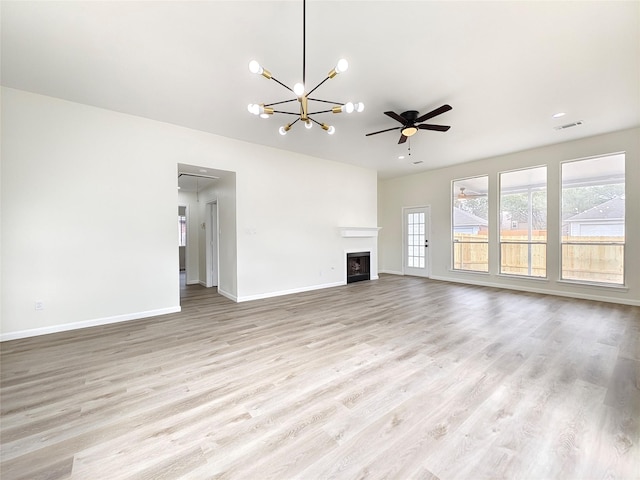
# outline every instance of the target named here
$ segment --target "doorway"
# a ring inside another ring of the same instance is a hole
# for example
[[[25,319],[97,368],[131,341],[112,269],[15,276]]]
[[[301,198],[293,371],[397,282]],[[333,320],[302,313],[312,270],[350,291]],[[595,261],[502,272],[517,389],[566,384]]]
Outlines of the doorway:
[[[218,216],[218,205],[217,201],[207,202],[206,209],[205,232],[206,282],[206,288],[217,287],[219,282],[219,239]]]
[[[424,277],[429,277],[430,271],[429,239],[430,219],[430,206],[403,208],[403,274]]]

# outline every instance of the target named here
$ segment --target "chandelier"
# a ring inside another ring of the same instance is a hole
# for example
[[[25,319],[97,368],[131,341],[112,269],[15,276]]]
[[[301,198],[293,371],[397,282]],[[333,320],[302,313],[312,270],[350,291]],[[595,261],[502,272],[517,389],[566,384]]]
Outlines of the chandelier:
[[[363,102],[334,102],[309,96],[328,80],[348,70],[348,63],[346,59],[340,59],[332,70],[328,73],[326,77],[313,88],[307,90],[306,85],[306,0],[303,0],[303,51],[302,74],[302,83],[296,83],[292,88],[277,79],[267,70],[255,60],[250,61],[249,68],[251,73],[261,75],[266,79],[274,81],[294,94],[296,98],[265,104],[248,104],[248,111],[253,114],[262,118],[268,118],[274,114],[282,114],[298,117],[291,122],[279,127],[279,134],[284,135],[299,121],[303,123],[307,129],[311,129],[314,123],[318,125],[330,135],[335,134],[335,127],[316,120],[313,116],[328,113],[338,114],[343,113],[361,112],[365,109]],[[299,102],[299,111],[295,112],[276,110],[274,106],[293,102]],[[310,102],[316,102],[333,105],[330,109],[310,111],[309,106]]]

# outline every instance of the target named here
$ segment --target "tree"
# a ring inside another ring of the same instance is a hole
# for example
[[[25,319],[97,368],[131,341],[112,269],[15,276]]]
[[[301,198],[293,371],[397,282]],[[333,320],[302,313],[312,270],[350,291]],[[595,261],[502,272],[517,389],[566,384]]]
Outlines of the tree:
[[[565,219],[590,209],[614,198],[623,196],[625,191],[625,184],[612,184],[608,185],[589,186],[571,187],[564,187],[562,191],[562,218]]]
[[[457,198],[455,201],[454,206],[464,211],[472,214],[485,220],[488,220],[488,200],[486,196],[482,197],[470,198],[462,200]]]
[[[506,194],[501,196],[501,203],[500,207],[502,215],[507,214],[510,220],[522,224],[529,225],[529,192],[521,192],[519,193]],[[531,228],[535,230],[544,230],[547,228],[546,195],[546,190],[537,190],[532,192],[532,209]]]

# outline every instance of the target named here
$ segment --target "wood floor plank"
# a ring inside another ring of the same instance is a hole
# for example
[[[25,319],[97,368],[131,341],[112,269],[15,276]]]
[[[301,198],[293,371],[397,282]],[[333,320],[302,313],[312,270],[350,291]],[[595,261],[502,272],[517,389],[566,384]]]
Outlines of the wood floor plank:
[[[3,480],[47,478],[72,479],[352,479],[548,479],[579,480],[595,478],[640,480],[640,308],[383,274],[379,280],[237,304],[199,285],[182,286],[182,312],[153,318],[6,342],[0,344],[0,475]]]

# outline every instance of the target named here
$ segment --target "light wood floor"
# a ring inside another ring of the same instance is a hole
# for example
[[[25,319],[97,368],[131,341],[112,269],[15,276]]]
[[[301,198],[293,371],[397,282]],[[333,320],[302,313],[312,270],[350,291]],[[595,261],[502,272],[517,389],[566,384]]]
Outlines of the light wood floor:
[[[384,275],[379,280],[289,296],[236,304],[199,286],[185,287],[182,313],[155,318],[7,342],[1,344],[1,480],[46,478],[103,479],[295,479],[636,479],[640,477],[640,308],[445,283],[416,278]]]

